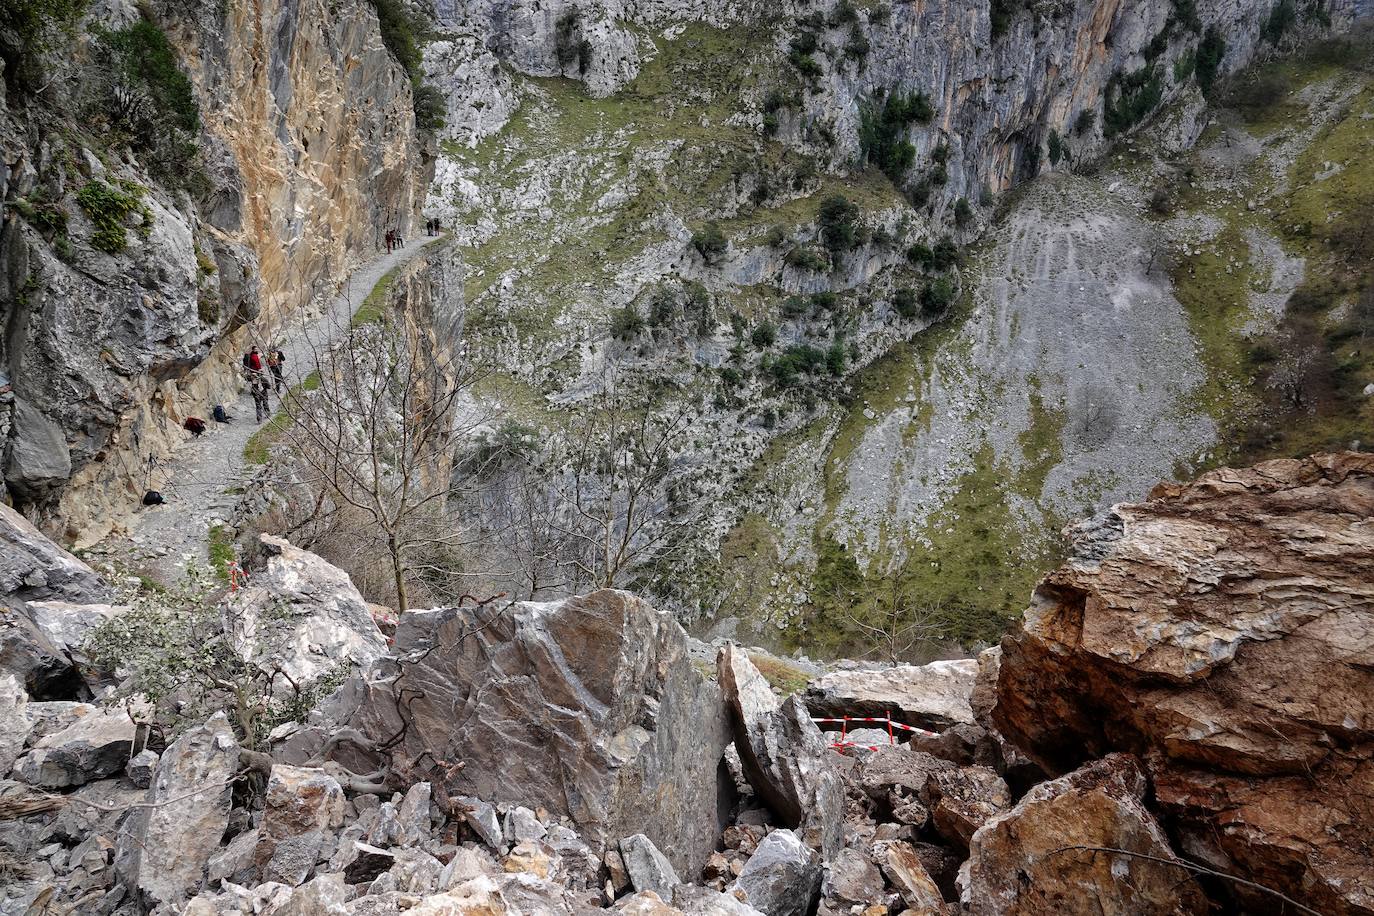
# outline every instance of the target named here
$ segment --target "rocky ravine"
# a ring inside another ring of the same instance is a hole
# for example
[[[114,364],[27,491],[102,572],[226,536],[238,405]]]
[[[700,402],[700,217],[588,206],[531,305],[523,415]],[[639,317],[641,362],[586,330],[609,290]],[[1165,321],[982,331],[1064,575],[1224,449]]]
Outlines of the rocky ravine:
[[[757,638],[826,653],[854,640],[824,604],[835,579],[817,571],[851,567],[865,601],[895,574],[955,621],[944,634],[968,644],[995,638],[1042,571],[1060,558],[1057,530],[1074,516],[1142,495],[1177,467],[1209,466],[1227,446],[1224,426],[1246,380],[1215,371],[1213,344],[1242,348],[1271,327],[1304,266],[1263,227],[1254,243],[1253,322],[1221,321],[1182,295],[1170,265],[1221,245],[1215,213],[1263,197],[1270,173],[1288,171],[1328,119],[1365,117],[1347,102],[1366,78],[1323,71],[1289,130],[1248,140],[1264,151],[1244,187],[1188,153],[1202,139],[1208,155],[1231,148],[1207,128],[1222,115],[1200,93],[1197,62],[1206,42],[1221,77],[1274,52],[1260,33],[1274,3],[823,3],[755,2],[555,4],[477,0],[436,3],[441,35],[426,53],[426,73],[449,94],[449,124],[427,206],[469,244],[469,340],[503,367],[485,394],[518,422],[551,428],[613,376],[636,396],[692,417],[681,462],[707,466],[709,514],[698,526],[702,549],[648,588],[684,618],[712,616],[720,607],[745,617]],[[896,131],[912,144],[912,165],[883,175],[880,150],[859,140],[863,119],[907,91],[925,94],[933,115]],[[1150,211],[1151,191],[1178,170],[1189,172],[1195,211],[1169,224]],[[836,194],[856,207],[856,241],[830,252],[819,211]],[[911,261],[908,250],[947,238],[962,252],[961,264],[943,271]],[[831,356],[828,365],[779,382],[778,363],[807,348]],[[945,280],[958,295],[949,311],[915,307],[915,294]],[[609,334],[610,317],[629,305],[650,325],[631,334]],[[1332,31],[1341,32],[1368,8],[1329,3]],[[692,243],[714,221],[724,234],[724,249],[708,255]],[[1284,40],[1320,33],[1319,17],[1300,17]]]
[[[142,597],[120,606],[111,586],[6,509],[1,511],[4,670],[0,685],[0,865],[0,912],[26,913],[60,903],[77,912],[231,914],[705,914],[1200,914],[1212,911],[1374,913],[1367,796],[1368,633],[1374,620],[1374,460],[1352,452],[1212,473],[1189,485],[1162,485],[1146,504],[1120,507],[1080,529],[1074,561],[1046,579],[1022,627],[972,665],[831,672],[805,694],[780,698],[738,646],[722,645],[713,678],[691,663],[680,626],[628,593],[608,591],[546,604],[493,602],[409,613],[387,637],[341,572],[278,539],[264,538],[265,563],[244,592],[221,596],[207,640],[268,673],[262,707],[343,672],[343,685],[265,732],[242,728],[249,706],[183,693],[171,706],[112,703],[107,687],[124,675],[88,665],[89,628],[150,613]],[[938,728],[893,745],[883,730],[852,729],[841,754],[811,720],[851,700],[872,713],[887,695],[895,719]],[[166,734],[136,724],[178,708],[198,714]],[[1184,860],[1248,882],[1196,875]],[[138,647],[126,645],[119,667],[135,667]]]
[[[70,42],[42,60],[49,72],[38,94],[12,90],[0,104],[0,195],[6,203],[0,246],[0,323],[5,329],[0,371],[13,386],[13,403],[2,404],[6,496],[67,541],[88,544],[106,533],[137,506],[147,484],[149,460],[166,458],[185,437],[181,421],[237,397],[236,361],[250,343],[265,345],[307,304],[327,302],[353,265],[374,255],[387,228],[409,229],[427,178],[425,158],[416,134],[409,78],[383,45],[376,16],[367,0],[343,2],[192,4],[104,0],[91,5]],[[168,53],[190,73],[194,103],[182,102],[179,116],[198,103],[199,117],[170,178],[156,153],[120,140],[128,129],[103,93],[123,92],[149,112],[162,104],[166,85],[130,83],[107,58],[109,41],[145,41],[135,54],[146,60],[160,44],[148,30],[170,42]],[[124,243],[103,242],[92,219],[110,219]],[[109,203],[79,195],[102,186],[129,197]]]

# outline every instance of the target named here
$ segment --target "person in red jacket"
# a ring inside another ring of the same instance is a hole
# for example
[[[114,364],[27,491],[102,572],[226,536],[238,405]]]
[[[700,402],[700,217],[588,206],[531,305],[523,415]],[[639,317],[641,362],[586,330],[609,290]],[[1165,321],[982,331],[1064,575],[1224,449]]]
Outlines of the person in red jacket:
[[[263,370],[263,360],[258,346],[253,346],[249,352],[244,355],[243,360],[243,365],[246,370],[251,373],[261,373]]]

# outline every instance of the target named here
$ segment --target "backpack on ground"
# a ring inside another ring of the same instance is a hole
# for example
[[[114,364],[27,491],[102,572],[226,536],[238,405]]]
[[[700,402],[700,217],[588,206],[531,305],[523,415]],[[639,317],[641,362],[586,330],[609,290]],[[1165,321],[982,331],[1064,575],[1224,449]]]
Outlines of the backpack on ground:
[[[165,501],[163,496],[159,491],[149,489],[145,494],[142,500],[143,505],[148,506],[162,505]]]
[[[221,423],[226,423],[230,422],[230,418],[222,404],[213,406],[212,414],[214,421]]]

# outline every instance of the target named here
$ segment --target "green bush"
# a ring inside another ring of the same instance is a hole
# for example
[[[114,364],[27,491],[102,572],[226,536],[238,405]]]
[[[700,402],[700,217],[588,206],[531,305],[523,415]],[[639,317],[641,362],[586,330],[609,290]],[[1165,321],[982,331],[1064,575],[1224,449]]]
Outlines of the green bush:
[[[1209,92],[1215,82],[1220,65],[1225,56],[1227,45],[1216,27],[1210,27],[1197,49],[1195,69],[1198,82],[1204,93]]]
[[[958,247],[950,237],[946,236],[940,239],[934,247],[932,253],[932,260],[931,267],[938,271],[946,271],[959,264],[961,257]]]
[[[851,0],[839,0],[830,17],[829,24],[834,29],[846,24],[856,24],[858,20],[858,11]]]
[[[829,261],[821,254],[811,247],[800,246],[789,251],[784,260],[787,265],[803,270],[814,272],[820,272],[826,270],[829,266]]]
[[[125,182],[121,184],[122,190],[117,189],[98,180],[93,180],[85,185],[77,194],[77,201],[97,228],[91,242],[94,247],[111,254],[118,254],[127,248],[126,221],[131,214],[138,213],[143,217],[139,232],[145,235],[151,230],[152,212],[142,203],[142,189],[135,185]]]
[[[1009,30],[1012,20],[1018,11],[1026,5],[1026,0],[990,0],[990,13],[991,35],[994,40],[1005,34]]]
[[[1178,57],[1173,64],[1174,83],[1181,85],[1192,76],[1196,68],[1196,51],[1188,51]]]
[[[1201,29],[1201,21],[1197,11],[1197,0],[1171,0],[1173,8],[1172,18],[1194,33],[1199,33]]]
[[[1080,134],[1084,134],[1092,129],[1096,121],[1096,114],[1095,110],[1088,109],[1080,112],[1075,121],[1075,133]]]
[[[861,150],[867,161],[876,166],[894,182],[900,182],[915,160],[915,148],[906,137],[907,131],[913,123],[927,124],[934,118],[934,109],[926,95],[918,90],[907,94],[895,90],[888,93],[881,108],[869,101],[861,104],[859,136]]]
[[[164,113],[164,120],[184,131],[195,134],[200,128],[199,108],[192,83],[179,68],[176,55],[164,32],[148,19],[142,19],[121,30],[106,33],[104,39],[116,54],[124,74],[130,81],[143,87],[159,111]]]
[[[929,318],[937,318],[945,313],[953,302],[955,297],[955,288],[953,283],[948,277],[940,277],[927,283],[921,294],[921,303],[923,314]]]
[[[818,214],[818,224],[821,238],[834,260],[857,247],[862,241],[861,213],[858,206],[842,195],[833,195],[822,202]]]
[[[425,83],[422,67],[423,46],[430,38],[428,21],[420,13],[412,11],[403,0],[369,0],[377,15],[383,44],[406,72],[412,83],[412,100],[418,130],[433,132],[443,127],[445,110],[444,97],[439,90]]]
[[[787,242],[788,238],[787,234],[782,226],[773,226],[769,231],[765,239],[767,245],[772,248],[780,248]]]
[[[643,317],[633,304],[627,304],[613,311],[610,317],[609,329],[612,336],[617,339],[626,341],[631,340],[638,336],[645,329],[645,322]]]
[[[1124,76],[1119,74],[1110,81],[1107,94],[1108,101],[1104,108],[1104,133],[1108,138],[1129,130],[1151,113],[1162,101],[1164,89],[1163,78],[1153,65],[1147,65],[1132,73]]]
[[[967,199],[961,197],[956,202],[954,210],[954,216],[957,225],[961,227],[967,226],[973,220],[973,211]]]
[[[915,243],[908,249],[907,254],[908,260],[924,269],[929,269],[933,267],[935,258],[934,253],[930,246],[923,243]]]
[[[701,229],[693,233],[691,241],[693,246],[708,264],[713,264],[725,253],[728,247],[728,240],[717,223],[713,221],[708,223]]]
[[[42,81],[40,59],[45,53],[55,50],[72,38],[77,25],[90,0],[5,0],[0,5],[0,57],[3,61],[6,82],[13,89],[29,89]]]
[[[870,43],[858,25],[854,24],[851,28],[845,47],[845,55],[850,58],[861,62],[866,58],[871,49]]]
[[[919,303],[917,293],[910,287],[902,287],[895,291],[892,298],[892,306],[899,316],[909,319],[916,317],[919,313]]]
[[[823,291],[812,294],[811,299],[813,307],[818,311],[833,312],[839,307],[839,297],[834,291]]]
[[[1262,37],[1271,44],[1277,45],[1289,27],[1296,21],[1297,11],[1294,0],[1281,0],[1272,8],[1261,30]]]
[[[670,289],[660,288],[655,292],[650,302],[648,324],[654,327],[667,327],[675,324],[677,311],[676,304],[676,298]]]
[[[1064,154],[1065,150],[1065,146],[1061,136],[1057,130],[1051,129],[1048,140],[1048,153],[1050,161],[1053,166],[1057,166]]]
[[[792,320],[802,317],[810,311],[811,306],[807,299],[798,295],[793,295],[784,300],[781,307],[783,317],[787,319]]]
[[[765,320],[756,325],[751,332],[750,339],[753,346],[759,349],[765,349],[773,345],[777,338],[777,329],[775,325]]]
[[[848,358],[847,349],[842,340],[836,339],[826,351],[825,356],[825,366],[830,375],[837,377],[842,376],[845,370]]]

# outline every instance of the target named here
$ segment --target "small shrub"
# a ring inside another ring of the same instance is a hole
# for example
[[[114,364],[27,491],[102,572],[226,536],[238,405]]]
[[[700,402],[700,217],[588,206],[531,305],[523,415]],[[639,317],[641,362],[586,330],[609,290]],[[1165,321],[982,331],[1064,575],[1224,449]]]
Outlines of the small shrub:
[[[1175,83],[1180,85],[1187,81],[1193,74],[1196,68],[1196,51],[1187,51],[1173,62],[1173,71]]]
[[[6,81],[14,89],[32,89],[42,81],[41,59],[44,54],[57,49],[71,39],[90,0],[6,0],[0,6],[0,57],[3,61]]]
[[[651,327],[669,327],[675,323],[677,314],[676,299],[672,292],[666,288],[661,288],[651,297],[648,322]]]
[[[851,0],[840,0],[832,12],[829,23],[832,28],[837,28],[846,24],[856,24],[858,20],[858,11]]]
[[[1128,75],[1114,77],[1108,87],[1108,101],[1104,108],[1104,133],[1108,138],[1129,130],[1141,121],[1159,105],[1163,98],[1164,86],[1162,78],[1153,65],[1148,65]]]
[[[847,349],[842,340],[835,340],[826,351],[825,358],[826,369],[831,376],[839,377],[843,375],[846,367],[848,356]]]
[[[1096,114],[1095,110],[1089,109],[1080,112],[1075,121],[1075,133],[1081,135],[1091,131],[1096,121]]]
[[[782,226],[774,226],[769,231],[765,239],[766,244],[772,248],[780,248],[787,242],[788,238],[787,234]]]
[[[752,331],[750,337],[751,344],[758,349],[765,349],[773,345],[777,338],[777,327],[770,322],[764,321],[756,325]]]
[[[868,19],[870,24],[876,26],[884,26],[891,20],[891,9],[887,4],[880,3],[870,10]]]
[[[777,135],[780,126],[779,119],[775,113],[769,112],[763,116],[762,125],[764,136],[771,138]]]
[[[921,303],[923,314],[930,318],[937,318],[945,313],[953,302],[955,297],[955,288],[953,282],[946,277],[939,277],[926,284],[921,295]]]
[[[845,56],[860,62],[866,58],[871,49],[870,42],[856,23],[851,28],[845,47]]]
[[[961,197],[956,202],[954,210],[956,225],[963,227],[968,225],[973,220],[973,211],[967,199]]]
[[[929,269],[933,267],[935,258],[934,253],[930,246],[923,243],[915,243],[908,249],[907,254],[908,260],[924,269]]]
[[[1197,49],[1195,69],[1198,82],[1204,93],[1209,92],[1215,82],[1218,70],[1227,50],[1226,42],[1216,27],[1210,27]]]
[[[728,247],[728,240],[717,223],[712,221],[700,230],[694,232],[691,241],[693,246],[708,264],[714,264],[726,251]]]
[[[857,247],[861,240],[860,209],[844,195],[834,195],[823,201],[818,212],[818,224],[822,240],[834,259]]]
[[[1051,129],[1048,140],[1048,155],[1052,166],[1057,166],[1063,157],[1065,149],[1065,145],[1061,136],[1056,129]]]
[[[990,13],[991,37],[995,40],[1005,34],[1010,28],[1011,23],[1014,17],[1024,4],[1025,0],[990,0]]]
[[[926,179],[932,186],[941,187],[947,184],[949,179],[947,167],[943,164],[937,163],[927,172]]]
[[[903,93],[899,91],[889,91],[881,108],[869,101],[861,104],[859,136],[861,150],[867,161],[875,165],[894,182],[899,182],[914,162],[916,149],[905,136],[912,123],[928,123],[934,118],[934,110],[928,97],[922,92]]]
[[[625,341],[631,340],[638,336],[645,328],[645,322],[643,317],[633,304],[627,304],[613,311],[610,317],[609,329],[612,336],[617,339]]]
[[[1197,11],[1197,0],[1171,0],[1173,8],[1173,18],[1192,32],[1197,33],[1201,31],[1201,21]]]
[[[839,307],[839,299],[837,294],[832,291],[822,291],[812,294],[811,299],[812,304],[816,311],[833,312]]]
[[[940,239],[932,250],[932,261],[931,265],[933,269],[943,272],[957,265],[960,261],[960,252],[957,245],[949,236]]]
[[[110,254],[122,253],[127,246],[126,221],[131,214],[138,213],[143,217],[139,232],[146,235],[151,228],[152,213],[142,202],[142,189],[130,183],[122,183],[122,191],[97,180],[93,180],[85,185],[77,194],[77,201],[97,229],[91,241],[94,247]]]
[[[1154,214],[1164,217],[1169,216],[1173,211],[1173,198],[1168,188],[1160,185],[1152,194],[1150,200],[1150,209]]]
[[[1262,37],[1273,45],[1277,45],[1290,26],[1296,21],[1297,11],[1294,0],[1281,0],[1272,8],[1261,30]]]
[[[369,0],[377,15],[383,44],[408,75],[412,85],[412,99],[417,128],[423,131],[436,131],[444,125],[445,101],[441,92],[425,82],[422,68],[423,46],[429,39],[427,19],[415,12],[402,0]]]
[[[830,265],[827,259],[813,248],[802,246],[790,250],[784,259],[786,264],[798,269],[814,272],[820,272],[826,270]]]
[[[911,287],[903,287],[896,290],[893,295],[892,302],[893,307],[899,316],[908,319],[916,317],[920,312],[918,296]]]
[[[797,295],[793,295],[784,300],[781,307],[783,317],[790,320],[794,320],[805,316],[810,310],[810,304],[804,297]]]

